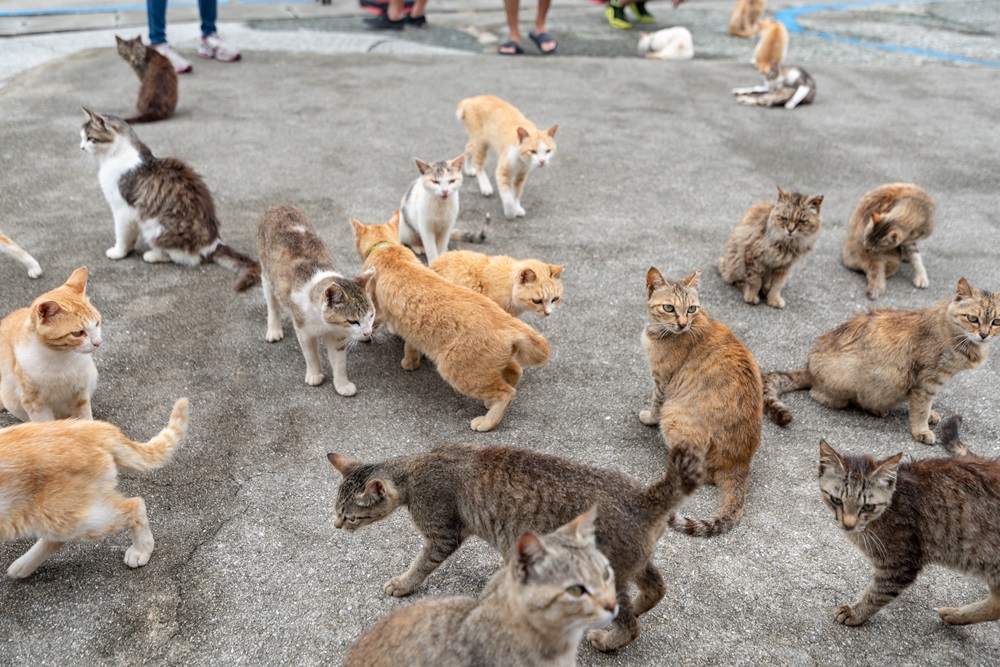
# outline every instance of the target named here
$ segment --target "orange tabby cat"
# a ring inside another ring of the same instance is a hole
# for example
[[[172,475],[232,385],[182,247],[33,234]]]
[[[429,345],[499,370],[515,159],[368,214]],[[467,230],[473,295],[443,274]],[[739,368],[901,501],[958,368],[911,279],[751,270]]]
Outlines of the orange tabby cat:
[[[789,34],[784,24],[779,21],[771,19],[764,19],[759,22],[760,37],[753,56],[753,61],[761,75],[766,75],[774,68],[779,67],[784,60],[787,53]]]
[[[125,552],[125,563],[133,568],[147,564],[154,547],[154,540],[149,528],[144,500],[140,497],[126,498],[116,492],[117,469],[143,472],[160,468],[168,462],[186,434],[188,423],[188,400],[182,397],[175,403],[168,426],[146,444],[130,441],[115,425],[99,421],[62,420],[45,423],[20,424],[0,430],[0,540],[39,538],[35,545],[11,565],[6,574],[14,578],[27,577],[67,541],[99,539],[126,527],[131,531],[132,545]]]
[[[457,108],[457,118],[464,123],[470,138],[465,150],[464,170],[466,175],[475,175],[483,196],[490,196],[494,192],[484,169],[487,153],[492,149],[498,157],[495,175],[506,218],[524,217],[526,213],[520,201],[527,175],[536,167],[544,167],[556,151],[555,137],[558,125],[554,125],[545,132],[541,131],[514,106],[494,96],[484,95],[461,100]]]
[[[356,232],[356,250],[366,270],[375,267],[377,275],[374,300],[379,319],[405,342],[402,366],[409,371],[419,367],[421,353],[434,361],[441,376],[458,392],[483,400],[488,414],[472,419],[471,428],[477,431],[489,431],[496,427],[514,398],[522,370],[517,361],[529,366],[540,366],[548,360],[551,351],[547,341],[531,327],[508,314],[486,297],[452,283],[425,266],[410,249],[399,244],[399,214],[398,210],[388,224],[366,226],[355,220],[350,221]]]
[[[9,412],[22,421],[47,421],[71,417],[92,420],[91,395],[96,387],[98,372],[90,354],[102,344],[100,314],[91,304],[85,293],[88,276],[87,268],[81,267],[74,271],[65,284],[36,298],[31,306],[11,313],[0,322],[0,401]]]
[[[760,18],[766,6],[766,0],[738,0],[729,17],[728,33],[732,36],[748,38],[753,37],[760,29]]]
[[[445,253],[432,262],[429,267],[450,281],[484,295],[515,317],[529,310],[540,316],[549,316],[562,298],[563,286],[560,277],[566,265],[550,265],[534,259],[519,260],[506,256],[489,256],[472,251],[454,250]]]

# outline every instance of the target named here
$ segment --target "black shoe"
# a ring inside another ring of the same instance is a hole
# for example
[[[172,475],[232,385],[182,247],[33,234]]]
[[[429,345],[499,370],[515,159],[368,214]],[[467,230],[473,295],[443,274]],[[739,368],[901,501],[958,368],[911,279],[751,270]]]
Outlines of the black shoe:
[[[407,14],[406,21],[409,25],[419,28],[427,28],[429,24],[428,23],[425,16],[415,17]]]
[[[390,20],[386,14],[381,14],[375,17],[362,19],[365,25],[372,29],[379,30],[403,30],[407,22],[406,18],[395,20]]]

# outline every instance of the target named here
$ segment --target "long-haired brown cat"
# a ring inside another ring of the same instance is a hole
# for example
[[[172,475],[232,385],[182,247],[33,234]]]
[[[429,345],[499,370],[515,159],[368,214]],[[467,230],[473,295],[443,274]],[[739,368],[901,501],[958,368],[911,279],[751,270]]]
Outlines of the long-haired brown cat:
[[[908,401],[911,435],[923,444],[934,444],[935,437],[930,427],[939,421],[938,413],[931,408],[938,391],[958,372],[978,367],[986,360],[991,342],[1000,332],[1000,293],[972,288],[962,277],[955,294],[926,309],[907,310],[886,308],[856,314],[843,324],[819,337],[809,354],[806,367],[795,371],[766,373],[764,377],[766,410],[776,424],[784,426],[793,421],[791,413],[778,397],[784,392],[807,389],[814,400],[830,408],[841,409],[853,404],[881,418],[898,405]]]
[[[29,277],[33,279],[40,277],[42,274],[42,270],[38,262],[27,252],[16,243],[0,232],[0,254],[5,254],[11,256],[20,261],[27,271]]]
[[[528,325],[507,313],[486,297],[452,283],[425,266],[410,249],[400,244],[398,230],[400,213],[396,211],[389,224],[365,226],[356,220],[350,221],[356,232],[355,248],[366,270],[374,267],[377,272],[374,300],[379,320],[404,340],[403,369],[412,370],[419,368],[421,353],[434,361],[441,376],[457,391],[483,401],[488,413],[472,420],[471,429],[488,432],[497,426],[514,398],[522,372],[521,364],[540,367],[549,359],[550,348],[546,340]]]
[[[88,271],[82,267],[74,271],[66,283],[37,297],[30,306],[10,313],[0,323],[0,401],[9,412],[22,421],[48,421],[65,418],[92,419],[91,396],[96,387],[98,373],[91,354],[102,344],[100,313],[93,307],[86,295]]]
[[[607,627],[617,613],[614,573],[595,543],[596,509],[592,509],[552,533],[539,537],[529,531],[518,539],[505,567],[493,576],[480,598],[454,597],[425,600],[396,611],[378,621],[353,644],[345,660],[344,667],[478,667],[567,667],[575,665],[579,643],[587,629]]]
[[[779,186],[777,203],[762,201],[754,203],[739,221],[729,237],[718,266],[721,275],[728,284],[734,284],[742,288],[744,301],[755,306],[764,295],[769,306],[782,309],[785,305],[781,292],[793,264],[814,248],[822,222],[820,209],[824,195],[805,195],[785,191]]]
[[[639,413],[640,420],[646,425],[658,427],[669,448],[693,448],[705,457],[707,481],[718,485],[722,507],[706,520],[678,517],[671,517],[671,528],[689,535],[710,537],[732,530],[742,515],[750,482],[750,462],[760,443],[763,414],[761,378],[754,357],[727,326],[711,318],[701,307],[698,295],[699,271],[681,280],[666,280],[656,268],[650,268],[646,277],[648,325],[644,328],[641,340],[648,354],[654,386],[650,408]]]
[[[863,195],[850,218],[843,253],[843,261],[848,268],[865,274],[867,281],[867,297],[874,299],[884,292],[887,278],[894,274],[901,262],[909,262],[913,268],[913,284],[919,288],[929,287],[929,280],[916,243],[930,236],[934,228],[935,201],[928,192],[919,186],[909,183],[891,183],[879,187]]]
[[[129,124],[151,122],[168,119],[173,115],[178,99],[178,78],[174,67],[167,58],[149,46],[144,45],[140,35],[131,40],[124,40],[116,35],[117,50],[119,55],[130,65],[140,80],[140,87],[136,110],[137,115],[124,119]]]
[[[672,512],[702,481],[703,463],[700,453],[678,446],[671,449],[665,474],[648,487],[617,471],[596,468],[532,450],[507,447],[481,448],[466,443],[440,446],[429,452],[366,464],[336,453],[327,455],[332,464],[343,476],[336,503],[337,517],[334,526],[352,531],[384,519],[404,505],[426,542],[407,572],[386,582],[384,591],[395,596],[409,595],[467,538],[476,535],[504,554],[511,554],[522,533],[551,531],[596,504],[596,544],[614,569],[619,613],[609,630],[592,630],[587,637],[594,647],[604,652],[625,646],[640,635],[637,617],[655,606],[665,594],[666,584],[651,558]],[[634,600],[629,588],[633,583],[639,591]]]
[[[942,565],[984,581],[990,590],[987,599],[960,607],[943,607],[936,610],[940,618],[953,626],[1000,620],[1000,461],[972,454],[958,439],[959,417],[953,416],[941,424],[942,443],[952,456],[903,463],[901,454],[879,460],[869,455],[856,456],[838,453],[824,441],[820,442],[819,482],[824,500],[845,535],[874,565],[873,579],[856,602],[839,606],[834,614],[837,622],[851,626],[861,625],[913,583],[926,564]]]
[[[99,421],[62,420],[44,423],[19,424],[0,430],[0,540],[38,538],[36,544],[10,566],[6,573],[13,578],[27,577],[67,541],[100,539],[125,527],[131,531],[132,544],[125,552],[125,563],[133,569],[147,563],[154,548],[154,540],[149,528],[144,500],[140,497],[125,498],[116,491],[118,469],[145,472],[166,465],[186,435],[188,422],[188,400],[182,397],[175,404],[167,427],[145,444],[131,441],[114,425]]]
[[[760,29],[760,18],[766,7],[766,0],[737,0],[729,18],[728,29],[728,35],[746,38],[752,38]]]

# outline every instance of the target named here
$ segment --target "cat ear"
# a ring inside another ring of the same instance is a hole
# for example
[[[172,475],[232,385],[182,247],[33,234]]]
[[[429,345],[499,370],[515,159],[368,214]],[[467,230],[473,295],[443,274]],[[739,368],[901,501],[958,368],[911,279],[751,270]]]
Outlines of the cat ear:
[[[524,128],[519,126],[516,131],[518,136],[519,143],[523,142],[525,138],[529,137],[529,132]]]
[[[648,36],[648,33],[647,33],[643,31],[638,32],[639,38],[640,41],[644,39]]]
[[[844,469],[844,465],[843,460],[839,454],[822,438],[819,443],[820,449],[820,454],[819,458],[820,464],[819,471],[819,475],[822,476],[827,466]]]
[[[400,219],[400,211],[396,210],[387,225],[398,235]]]
[[[824,195],[814,195],[808,199],[807,204],[812,211],[817,214],[820,212],[821,205],[824,199]]]
[[[64,285],[82,295],[85,295],[88,276],[88,271],[86,267],[80,267],[74,271]]]
[[[973,293],[971,287],[964,277],[959,279],[956,295],[956,299],[968,299],[973,297]]]
[[[350,470],[356,466],[362,464],[360,462],[338,453],[328,453],[327,457],[330,463],[344,476],[346,476]]]
[[[553,279],[558,279],[561,275],[564,269],[565,269],[565,265],[549,265],[550,274]]]
[[[526,583],[539,563],[544,559],[546,552],[545,547],[537,536],[531,533],[526,533],[520,537],[515,547],[512,566],[520,583]]]
[[[864,236],[868,236],[872,232],[874,225],[881,221],[881,219],[877,220],[876,219],[877,214],[873,214],[869,220],[864,229]]]
[[[56,301],[46,301],[37,305],[37,314],[40,319],[44,320],[53,316],[62,310],[62,308]]]
[[[666,285],[666,282],[661,273],[654,267],[650,267],[647,273],[646,279],[647,295],[651,295],[655,290]]]
[[[356,237],[358,237],[364,232],[365,226],[359,220],[355,219],[351,219],[350,224],[354,228]]]
[[[558,130],[558,125],[553,125],[552,127],[548,129],[546,133],[552,138],[556,137],[557,128]]]
[[[890,489],[894,488],[896,482],[898,466],[903,456],[902,452],[878,462],[877,467],[870,476],[875,481],[880,482],[886,487]]]
[[[415,158],[416,165],[421,174],[425,174],[432,169],[430,164],[419,159],[420,158]]]
[[[559,530],[565,531],[576,539],[580,544],[591,546],[595,545],[595,524],[597,516],[597,507],[595,504],[586,512],[582,514]]]
[[[89,120],[97,125],[102,128],[106,128],[105,120],[102,116],[91,111],[85,107],[81,107],[83,111]]]
[[[346,295],[341,287],[335,283],[328,286],[325,290],[324,299],[326,306],[332,308],[346,301]]]
[[[697,270],[692,274],[683,279],[683,282],[686,288],[690,290],[697,291],[699,282],[700,270]]]
[[[787,201],[788,199],[789,193],[781,188],[782,187],[776,185],[779,195],[778,197],[779,201]]]
[[[390,481],[382,479],[376,478],[367,482],[362,495],[366,500],[375,501],[384,498],[393,499],[398,495],[395,487]]]
[[[120,44],[119,45],[125,42],[126,41],[122,39],[117,35],[115,35],[116,44]]]
[[[456,170],[461,169],[464,163],[464,154],[453,159],[448,162],[449,167]]]
[[[359,284],[365,288],[374,277],[376,273],[375,267],[370,267],[370,268],[361,273],[356,279]]]
[[[528,284],[536,282],[537,276],[535,272],[531,268],[526,268],[521,271],[519,277],[519,283],[523,285],[524,284]]]

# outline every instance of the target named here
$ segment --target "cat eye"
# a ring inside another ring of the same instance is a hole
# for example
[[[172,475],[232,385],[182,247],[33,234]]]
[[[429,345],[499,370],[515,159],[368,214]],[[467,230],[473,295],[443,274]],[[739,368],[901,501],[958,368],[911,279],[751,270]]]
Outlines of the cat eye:
[[[970,323],[976,324],[979,322],[979,318],[976,315],[970,314],[966,316],[968,317],[967,318]]]
[[[664,304],[663,303],[662,308],[665,312],[673,312],[675,311],[675,307],[673,305],[669,304]]]
[[[360,326],[360,322],[355,320],[347,320],[348,324],[356,326]]]
[[[992,325],[993,326],[995,327],[1000,326],[1000,318],[998,318],[993,320]]]
[[[691,314],[695,313],[697,310],[697,306],[690,306],[687,310],[688,313]]]
[[[552,298],[552,303],[555,303],[559,301],[560,297],[557,296]],[[1000,325],[1000,319],[999,319],[994,322],[994,324],[999,325]]]
[[[867,512],[872,512],[874,511],[876,506],[873,504],[864,504],[862,507],[862,511]]]
[[[834,506],[841,507],[843,506],[843,502],[840,498],[830,495],[829,498],[830,501]]]
[[[587,589],[581,585],[575,585],[567,588],[566,591],[572,595],[576,597],[580,597],[587,593]]]
[[[75,337],[83,337],[85,333],[85,331],[81,330],[77,331],[74,331],[69,334]]]
[[[538,305],[539,305],[542,303],[542,299],[538,298],[540,299],[532,299],[532,302]]]

